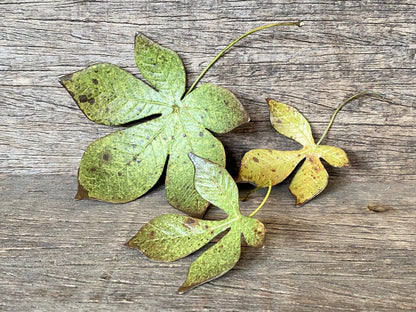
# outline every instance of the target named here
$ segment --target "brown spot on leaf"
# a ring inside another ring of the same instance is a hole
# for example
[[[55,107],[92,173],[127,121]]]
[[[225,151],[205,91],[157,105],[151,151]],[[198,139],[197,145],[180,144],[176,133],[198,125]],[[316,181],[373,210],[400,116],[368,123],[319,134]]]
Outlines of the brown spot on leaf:
[[[95,99],[93,98],[88,101],[92,106],[95,102]]]
[[[88,101],[88,97],[85,95],[80,95],[79,98],[79,100],[81,103],[86,102]]]
[[[283,122],[279,119],[275,119],[276,123],[281,123]]]
[[[199,132],[199,136],[202,137],[203,137],[204,133],[203,135],[203,132]]]
[[[104,161],[109,161],[110,157],[111,156],[107,153],[104,153],[102,157]]]
[[[257,157],[253,157],[252,160],[257,163],[259,162],[259,159]]]
[[[92,79],[93,84],[97,85],[98,84],[98,80],[96,79]]]
[[[148,235],[149,238],[152,239],[155,237],[155,230],[154,232],[153,230],[149,232]]]
[[[118,176],[122,176],[122,172],[118,172]]]
[[[198,225],[199,224],[199,220],[196,219],[191,217],[186,217],[183,224],[186,228],[191,229]]]

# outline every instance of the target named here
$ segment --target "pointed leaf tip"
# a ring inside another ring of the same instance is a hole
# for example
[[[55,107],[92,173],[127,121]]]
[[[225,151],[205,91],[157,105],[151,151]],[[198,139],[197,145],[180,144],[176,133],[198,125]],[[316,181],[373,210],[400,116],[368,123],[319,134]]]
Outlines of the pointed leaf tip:
[[[90,199],[90,197],[88,191],[78,182],[78,189],[76,194],[75,197],[76,200]]]
[[[213,246],[206,251],[192,263],[189,269],[187,277],[184,283],[178,290],[179,293],[183,293],[193,288],[223,275],[233,268],[240,258],[241,248],[241,231],[237,230],[232,227],[228,233],[223,237]]]
[[[198,158],[201,158],[199,157],[193,153],[191,151],[190,153],[189,151],[188,156],[193,163],[195,163],[195,160],[196,162]]]
[[[137,245],[133,244],[133,241],[135,237],[133,237],[128,241],[123,244],[123,245],[131,249],[139,249]]]
[[[65,87],[65,82],[69,80],[71,80],[71,79],[73,75],[73,73],[69,74],[59,77],[58,80],[61,85]]]

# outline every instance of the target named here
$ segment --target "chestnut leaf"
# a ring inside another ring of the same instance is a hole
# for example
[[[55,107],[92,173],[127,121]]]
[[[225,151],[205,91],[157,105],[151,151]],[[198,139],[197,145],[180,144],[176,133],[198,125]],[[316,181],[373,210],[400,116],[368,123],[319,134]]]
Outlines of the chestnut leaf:
[[[216,221],[204,220],[187,216],[172,214],[167,214],[156,217],[142,227],[139,231],[126,245],[131,248],[138,248],[148,257],[154,260],[165,261],[172,261],[183,258],[204,246],[221,233],[228,231],[218,242],[203,253],[191,264],[186,280],[178,291],[183,293],[201,284],[221,276],[233,268],[240,258],[242,235],[249,246],[259,247],[263,246],[265,237],[265,227],[260,221],[242,215],[239,208],[239,196],[237,187],[233,179],[223,167],[208,160],[199,157],[193,154],[188,154],[195,167],[195,175],[194,179],[195,187],[202,198],[223,210],[228,214],[227,219]]]
[[[289,187],[290,191],[296,198],[296,205],[302,205],[322,192],[327,185],[328,181],[328,174],[320,160],[321,157],[331,165],[337,167],[349,166],[349,162],[346,153],[338,147],[321,145],[315,144],[310,125],[304,116],[295,108],[275,101],[271,99],[267,99],[270,112],[270,120],[273,127],[281,134],[292,139],[301,144],[303,148],[299,150],[289,151],[283,151],[268,149],[256,149],[248,151],[243,157],[237,179],[237,182],[250,182],[255,184],[259,187],[266,187],[270,181],[273,186],[285,180],[301,161],[305,160],[300,168],[295,175]]]
[[[159,179],[168,161],[165,182],[167,198],[172,206],[192,216],[202,216],[209,204],[195,189],[193,183],[194,168],[187,154],[191,152],[208,159],[222,166],[226,165],[223,144],[209,132],[225,133],[248,121],[249,117],[239,101],[229,90],[213,84],[204,84],[185,95],[186,83],[186,76],[183,64],[177,53],[160,45],[141,34],[135,36],[135,59],[142,76],[147,80],[148,84],[115,65],[106,63],[97,64],[61,78],[61,82],[87,117],[94,122],[112,126],[121,125],[149,118],[143,122],[110,134],[93,142],[84,153],[79,167],[78,178],[79,186],[76,199],[85,199],[90,198],[115,203],[124,203],[135,199],[147,193]]]

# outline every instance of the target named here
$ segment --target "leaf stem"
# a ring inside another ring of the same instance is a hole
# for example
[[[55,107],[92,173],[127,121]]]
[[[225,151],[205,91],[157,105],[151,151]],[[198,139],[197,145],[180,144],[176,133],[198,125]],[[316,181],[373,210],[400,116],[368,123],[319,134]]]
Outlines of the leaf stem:
[[[274,23],[261,26],[251,30],[242,35],[238,38],[232,42],[217,55],[201,73],[186,93],[185,96],[189,94],[195,87],[205,74],[219,58],[223,55],[232,47],[238,42],[247,36],[255,32],[265,29],[278,26],[299,26],[299,27],[303,26],[303,22],[301,21],[298,21],[294,22],[286,22]]]
[[[249,216],[249,218],[253,217],[263,206],[268,198],[270,194],[272,186],[271,180],[269,180],[269,184],[267,193],[266,194],[266,195],[261,203]]]
[[[315,145],[319,145],[325,137],[330,129],[339,111],[349,102],[362,96],[373,96],[383,98],[385,97],[385,95],[378,93],[366,90],[357,93],[350,97],[338,106],[338,107],[333,114],[324,132],[319,140]]]
[[[264,187],[261,186],[257,186],[257,187],[247,192],[247,194],[240,200],[244,202],[247,201],[249,196],[254,193],[258,191],[260,189]]]

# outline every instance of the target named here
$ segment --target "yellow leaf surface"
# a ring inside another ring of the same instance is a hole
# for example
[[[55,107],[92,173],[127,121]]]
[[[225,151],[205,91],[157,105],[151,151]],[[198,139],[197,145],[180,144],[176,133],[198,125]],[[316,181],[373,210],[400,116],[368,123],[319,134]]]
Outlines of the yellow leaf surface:
[[[315,156],[307,156],[305,161],[299,170],[298,170],[289,187],[289,189],[296,198],[296,205],[300,206],[316,196],[324,190],[327,185],[328,181],[328,174],[321,162],[319,158]]]
[[[348,157],[344,151],[338,147],[315,144],[312,134],[310,125],[306,119],[297,109],[271,99],[266,99],[270,110],[270,119],[273,126],[278,132],[294,140],[303,145],[302,149],[291,151],[283,151],[268,149],[256,149],[248,151],[244,156],[242,160],[240,170],[236,182],[249,182],[255,184],[259,188],[265,187],[270,184],[275,185],[285,180],[302,160],[306,158],[304,163],[294,177],[290,185],[290,190],[296,198],[296,205],[302,205],[323,191],[328,182],[328,174],[320,160],[322,158],[331,165],[337,167],[343,167],[349,165]]]
[[[241,166],[239,174],[237,178],[237,182],[251,182],[261,187],[266,187],[270,180],[272,185],[275,185],[287,178],[297,165],[305,156],[303,152],[304,149],[297,151],[281,151],[266,149],[254,149],[245,154],[241,162]]]
[[[270,114],[270,120],[273,127],[281,134],[294,140],[304,146],[315,145],[310,125],[304,116],[295,108],[279,102],[277,102],[271,99],[266,99],[269,106]]]
[[[318,145],[320,154],[321,152],[321,157],[332,166],[336,167],[340,167],[349,166],[349,161],[345,151],[337,147],[324,145]]]

